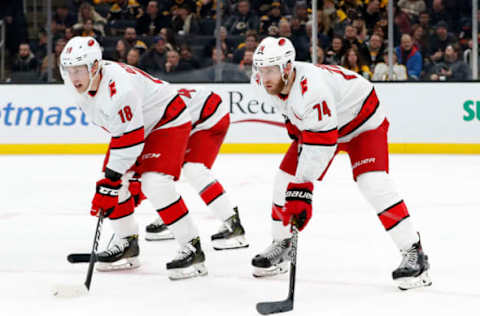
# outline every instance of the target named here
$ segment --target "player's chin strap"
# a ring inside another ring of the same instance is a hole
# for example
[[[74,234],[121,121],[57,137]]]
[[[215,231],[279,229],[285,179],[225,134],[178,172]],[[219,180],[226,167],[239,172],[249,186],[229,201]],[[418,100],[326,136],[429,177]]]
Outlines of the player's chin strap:
[[[97,61],[98,63],[98,68],[94,76],[93,74],[92,76],[91,71],[89,71],[89,84],[87,88],[82,94],[86,94],[90,91],[93,84],[94,79],[101,73],[102,67],[102,61]]]

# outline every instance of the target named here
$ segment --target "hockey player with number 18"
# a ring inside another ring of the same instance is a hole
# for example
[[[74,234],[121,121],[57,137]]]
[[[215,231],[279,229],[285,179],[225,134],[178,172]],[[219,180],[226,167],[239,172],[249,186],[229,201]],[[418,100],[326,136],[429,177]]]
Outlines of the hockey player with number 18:
[[[110,219],[116,238],[107,250],[97,254],[97,269],[104,271],[135,268],[139,266],[138,225],[134,217],[134,202],[129,190],[130,179],[133,175],[132,168],[138,160],[140,166],[136,170],[141,177],[143,191],[171,231],[180,245],[180,249],[176,257],[165,265],[171,279],[179,279],[206,275],[205,256],[200,245],[199,235],[182,198],[176,190],[174,183],[179,177],[192,125],[190,116],[183,101],[172,86],[136,68],[119,63],[102,60],[101,48],[96,40],[91,37],[74,37],[66,45],[61,55],[61,70],[65,85],[89,120],[111,134],[111,139],[102,177],[96,184],[96,192],[92,201],[91,214],[96,216],[101,211]]]
[[[403,257],[400,266],[391,274],[401,290],[431,285],[428,258],[423,251],[419,235],[414,228],[406,204],[398,193],[389,174],[387,133],[389,124],[382,106],[371,83],[353,72],[335,65],[315,65],[295,61],[295,48],[287,38],[266,37],[259,45],[254,54],[254,72],[251,83],[262,101],[273,105],[284,115],[287,131],[293,141],[284,157],[275,179],[272,210],[272,224],[273,242],[266,250],[253,258],[254,276],[258,277],[272,275],[287,271],[291,234],[288,224],[292,222],[301,230],[306,226],[312,214],[313,181],[322,179],[336,154],[341,150],[347,151],[351,161],[353,176],[361,192],[375,210],[383,226],[395,243]]]

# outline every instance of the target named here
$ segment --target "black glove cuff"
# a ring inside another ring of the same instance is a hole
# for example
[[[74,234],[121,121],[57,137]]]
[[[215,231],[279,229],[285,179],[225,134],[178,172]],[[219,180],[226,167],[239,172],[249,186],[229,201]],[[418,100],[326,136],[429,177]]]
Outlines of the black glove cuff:
[[[123,175],[111,169],[107,168],[106,167],[105,174],[105,178],[106,178],[112,181],[117,181],[121,179],[122,176]]]

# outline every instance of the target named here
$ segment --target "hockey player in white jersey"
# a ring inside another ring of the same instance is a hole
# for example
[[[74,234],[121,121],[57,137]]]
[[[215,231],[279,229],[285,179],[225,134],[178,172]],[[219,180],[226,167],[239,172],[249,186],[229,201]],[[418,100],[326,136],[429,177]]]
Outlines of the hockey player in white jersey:
[[[200,245],[199,234],[189,215],[188,210],[181,196],[177,193],[174,182],[179,176],[191,128],[191,120],[183,100],[178,96],[177,91],[166,82],[157,79],[138,69],[122,64],[103,60],[100,45],[91,37],[74,37],[66,45],[61,55],[61,69],[65,84],[71,91],[76,103],[93,123],[101,127],[112,135],[102,177],[96,184],[96,192],[92,201],[91,214],[96,216],[101,210],[109,218],[116,236],[108,249],[97,254],[99,270],[106,271],[135,268],[139,266],[138,225],[134,217],[134,201],[128,189],[129,179],[134,172],[128,172],[137,160],[141,166],[136,171],[140,173],[143,184],[143,191],[174,235],[180,246],[177,256],[166,265],[171,280],[208,274],[204,264],[205,256]]]
[[[238,208],[233,206],[223,187],[213,174],[211,168],[218,154],[230,124],[230,117],[227,105],[218,94],[206,89],[198,88],[183,88],[177,91],[185,102],[192,119],[192,130],[189,138],[182,170],[182,176],[190,183],[213,213],[222,223],[219,232],[211,236],[212,246],[216,250],[243,248],[249,245],[245,237],[245,232],[239,217]],[[146,240],[158,240],[173,239],[172,235],[160,217],[146,227]],[[143,200],[139,182],[131,182],[130,191],[134,197],[138,196],[137,204]]]
[[[322,179],[338,150],[345,150],[350,157],[354,179],[363,195],[376,211],[381,222],[402,254],[401,265],[391,274],[401,290],[431,285],[428,258],[423,252],[419,235],[414,228],[405,203],[395,188],[388,171],[388,155],[387,132],[389,124],[372,84],[355,73],[335,65],[315,65],[295,61],[295,49],[288,39],[267,37],[259,45],[254,54],[254,72],[251,83],[262,100],[275,106],[285,117],[287,130],[293,141],[284,157],[275,179],[272,210],[272,224],[273,242],[266,250],[253,258],[254,276],[261,277],[285,272],[288,268],[288,253],[291,237],[290,229],[287,225],[292,222],[302,231],[312,215],[312,205],[313,181]]]

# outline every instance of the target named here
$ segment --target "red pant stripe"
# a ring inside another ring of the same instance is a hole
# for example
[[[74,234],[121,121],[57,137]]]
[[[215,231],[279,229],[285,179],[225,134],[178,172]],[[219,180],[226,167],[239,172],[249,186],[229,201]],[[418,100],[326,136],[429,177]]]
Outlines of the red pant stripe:
[[[181,196],[178,200],[167,206],[161,209],[156,210],[163,221],[166,225],[171,225],[178,221],[182,218],[188,214],[188,210]]]
[[[358,128],[372,116],[376,111],[379,105],[379,101],[374,89],[373,88],[369,95],[364,102],[360,111],[358,115],[351,121],[345,125],[340,128],[338,134],[339,137],[343,137],[349,134],[354,131]]]
[[[221,196],[225,191],[221,185],[218,181],[214,181],[205,187],[200,193],[200,195],[203,200],[207,205],[211,204],[214,200]]]
[[[114,210],[109,216],[110,219],[113,220],[119,219],[130,215],[134,212],[134,203],[131,195],[126,201],[120,203],[116,206]]]
[[[272,220],[275,221],[282,221],[281,216],[280,218],[280,213],[283,207],[283,206],[278,205],[276,204],[272,204]]]
[[[395,204],[378,214],[380,220],[387,231],[392,229],[404,220],[409,217],[408,209],[402,199],[401,201]]]

